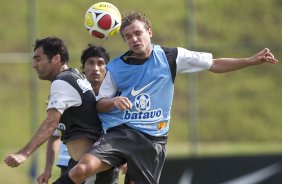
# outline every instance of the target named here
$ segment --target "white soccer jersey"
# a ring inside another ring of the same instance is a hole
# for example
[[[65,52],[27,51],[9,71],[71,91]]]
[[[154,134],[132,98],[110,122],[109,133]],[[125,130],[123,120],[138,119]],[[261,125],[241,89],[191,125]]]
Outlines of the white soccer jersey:
[[[77,90],[67,82],[62,80],[55,80],[51,85],[50,94],[48,102],[47,110],[50,109],[54,108],[58,110],[61,114],[68,108],[74,106],[80,106],[82,102],[81,98]]]

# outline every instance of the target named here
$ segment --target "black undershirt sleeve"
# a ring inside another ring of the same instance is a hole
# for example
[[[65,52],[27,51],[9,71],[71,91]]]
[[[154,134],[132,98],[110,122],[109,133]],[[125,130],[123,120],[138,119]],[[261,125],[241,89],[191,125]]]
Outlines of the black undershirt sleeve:
[[[176,60],[178,52],[177,48],[170,48],[162,47],[162,48],[164,51],[166,55],[169,65],[171,73],[173,83],[174,83],[176,75]]]

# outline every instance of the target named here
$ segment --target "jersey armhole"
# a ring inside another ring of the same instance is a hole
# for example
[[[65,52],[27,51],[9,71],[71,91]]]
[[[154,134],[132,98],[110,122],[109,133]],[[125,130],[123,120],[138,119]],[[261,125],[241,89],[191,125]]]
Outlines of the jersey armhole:
[[[162,48],[164,51],[167,58],[171,73],[171,75],[173,83],[174,83],[176,75],[176,68],[177,68],[176,64],[176,60],[178,52],[177,48],[168,48],[162,47]]]

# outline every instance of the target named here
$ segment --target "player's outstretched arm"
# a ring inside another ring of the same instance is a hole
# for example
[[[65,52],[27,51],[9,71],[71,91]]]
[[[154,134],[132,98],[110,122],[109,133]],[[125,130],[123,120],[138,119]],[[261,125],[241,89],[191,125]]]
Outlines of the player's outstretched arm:
[[[24,147],[17,152],[15,153],[10,154],[6,157],[4,161],[8,166],[12,167],[16,167],[20,165],[25,162],[28,157],[41,145],[45,142],[52,136],[54,131],[58,125],[61,115],[56,109],[49,109],[47,112],[47,116],[38,129],[36,133]]]
[[[211,65],[210,71],[217,73],[221,73],[233,71],[241,69],[249,66],[258,65],[263,63],[267,63],[276,64],[278,61],[270,51],[268,48],[266,48],[264,49],[253,56],[248,58],[222,58],[214,59],[213,62],[212,67]]]

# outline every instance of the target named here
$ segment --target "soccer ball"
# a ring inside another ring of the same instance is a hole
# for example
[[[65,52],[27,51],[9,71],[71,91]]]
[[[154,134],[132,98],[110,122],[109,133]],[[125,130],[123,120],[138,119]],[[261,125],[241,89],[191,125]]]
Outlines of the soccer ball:
[[[119,11],[113,4],[106,2],[98,2],[100,3],[96,3],[93,5],[86,11],[85,16],[85,26],[91,35],[97,38],[102,39],[106,39],[115,35],[116,35],[120,28],[121,22],[121,15]]]

